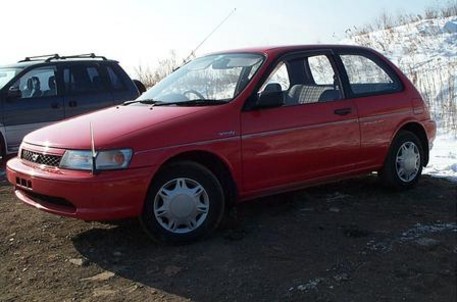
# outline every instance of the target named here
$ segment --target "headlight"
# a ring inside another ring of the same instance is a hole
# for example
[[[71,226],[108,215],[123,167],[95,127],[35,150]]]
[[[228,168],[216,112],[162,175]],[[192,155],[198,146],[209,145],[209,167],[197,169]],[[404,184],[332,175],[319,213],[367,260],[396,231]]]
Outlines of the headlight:
[[[123,169],[127,168],[130,162],[133,153],[131,149],[121,149],[119,150],[98,151],[95,160],[95,168],[98,170],[108,170]],[[80,170],[93,170],[92,157],[92,151],[87,151],[67,150],[62,158],[59,166],[62,168]]]

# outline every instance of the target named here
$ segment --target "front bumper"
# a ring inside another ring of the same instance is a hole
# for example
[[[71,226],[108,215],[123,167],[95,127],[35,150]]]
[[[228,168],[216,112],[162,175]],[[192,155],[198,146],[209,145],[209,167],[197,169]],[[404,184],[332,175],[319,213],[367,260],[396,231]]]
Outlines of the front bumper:
[[[15,187],[15,194],[23,202],[44,211],[59,215],[72,217],[87,220],[110,220],[140,216],[150,182],[154,171],[151,167],[121,170],[117,171],[104,171],[94,175],[86,171],[80,171],[62,170],[58,168],[38,166],[15,158],[8,161],[6,170],[8,179]]]

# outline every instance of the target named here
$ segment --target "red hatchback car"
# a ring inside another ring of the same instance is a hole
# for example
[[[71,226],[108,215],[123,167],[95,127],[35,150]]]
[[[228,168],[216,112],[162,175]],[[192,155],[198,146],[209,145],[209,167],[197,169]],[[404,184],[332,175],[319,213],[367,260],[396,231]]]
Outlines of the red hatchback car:
[[[118,106],[70,119],[36,131],[26,136],[21,145],[18,156],[7,163],[7,178],[15,187],[15,193],[23,202],[50,213],[88,220],[111,220],[130,217],[139,217],[147,233],[158,241],[185,242],[197,239],[215,229],[228,206],[238,202],[342,178],[376,171],[387,184],[397,189],[406,189],[415,185],[428,161],[429,151],[435,136],[436,127],[420,94],[400,71],[382,55],[367,48],[336,45],[316,45],[261,48],[222,52],[200,57],[183,66],[137,99]]]

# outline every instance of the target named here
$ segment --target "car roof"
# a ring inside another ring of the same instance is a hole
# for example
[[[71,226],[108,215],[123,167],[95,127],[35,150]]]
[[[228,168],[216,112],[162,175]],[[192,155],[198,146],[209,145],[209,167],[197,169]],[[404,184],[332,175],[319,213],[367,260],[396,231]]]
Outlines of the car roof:
[[[55,55],[43,56],[31,57],[27,57],[23,60],[18,61],[17,63],[13,63],[0,66],[4,68],[26,68],[30,66],[40,65],[44,66],[54,64],[77,64],[83,62],[95,62],[99,63],[101,62],[110,64],[111,63],[119,63],[115,60],[107,59],[102,56],[97,56],[93,54],[89,54],[70,56],[60,56],[56,54]]]
[[[277,54],[290,52],[315,50],[332,49],[363,50],[368,50],[372,52],[373,50],[369,48],[361,46],[350,45],[336,44],[310,44],[308,45],[295,45],[275,46],[271,46],[255,47],[235,49],[215,52],[210,54],[236,53],[252,53],[273,54]]]
[[[53,65],[66,64],[70,63],[71,64],[75,64],[83,62],[93,62],[105,64],[109,64],[113,63],[118,64],[118,61],[114,60],[66,60],[54,61],[46,62],[41,60],[39,61],[31,61],[12,63],[13,64],[0,65],[1,68],[21,68],[23,69],[31,66],[40,65],[44,66]]]

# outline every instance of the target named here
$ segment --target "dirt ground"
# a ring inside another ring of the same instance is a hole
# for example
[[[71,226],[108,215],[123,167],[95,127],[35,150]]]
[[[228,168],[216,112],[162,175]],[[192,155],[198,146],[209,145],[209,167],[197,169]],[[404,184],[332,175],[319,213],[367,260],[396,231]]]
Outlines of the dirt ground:
[[[14,197],[13,188],[0,175],[0,301],[291,301],[456,301],[456,274],[457,242],[456,211],[457,193],[456,184],[445,180],[424,176],[416,189],[406,192],[391,192],[381,187],[374,176],[369,176],[258,200],[236,207],[236,214],[210,238],[193,244],[174,247],[157,245],[146,237],[136,220],[113,224],[87,222],[54,216],[24,205]]]

